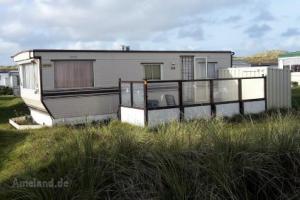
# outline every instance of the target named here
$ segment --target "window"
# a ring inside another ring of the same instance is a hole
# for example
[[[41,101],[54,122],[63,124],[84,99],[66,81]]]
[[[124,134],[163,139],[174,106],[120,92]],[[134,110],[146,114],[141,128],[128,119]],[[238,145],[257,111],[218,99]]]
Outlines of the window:
[[[207,78],[216,78],[217,77],[216,74],[216,63],[207,63]]]
[[[161,64],[144,64],[145,75],[145,79],[150,80],[161,80]]]
[[[291,72],[300,72],[300,65],[292,65],[291,68]]]
[[[22,83],[22,87],[26,89],[37,89],[38,87],[38,66],[34,64],[24,64],[26,65],[22,65],[22,79],[23,79]]]
[[[68,61],[55,61],[54,65],[55,87],[56,88],[78,88],[89,87],[93,87],[93,61],[79,61],[72,60]]]

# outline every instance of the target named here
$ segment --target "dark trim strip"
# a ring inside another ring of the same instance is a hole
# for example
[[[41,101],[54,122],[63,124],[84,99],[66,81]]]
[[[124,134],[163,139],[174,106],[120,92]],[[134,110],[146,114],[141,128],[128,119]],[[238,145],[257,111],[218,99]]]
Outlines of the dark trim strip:
[[[247,102],[260,101],[266,101],[266,99],[264,98],[260,98],[256,99],[252,99],[242,100],[242,102],[246,103]]]
[[[83,90],[73,91],[57,92],[44,93],[44,96],[46,97],[61,96],[74,95],[78,95],[95,94],[112,94],[119,93],[119,90],[117,89],[113,90],[85,90],[87,91]]]
[[[214,102],[215,105],[226,104],[240,103],[239,102],[239,100],[234,100],[230,101],[218,102]]]
[[[192,107],[205,106],[211,106],[211,103],[207,102],[209,103],[204,103],[190,104],[183,104],[183,107]]]
[[[53,59],[49,60],[52,62],[61,61],[90,61],[94,62],[97,60],[95,59],[81,59],[72,58],[68,59]]]
[[[83,94],[69,95],[53,96],[44,97],[44,100],[50,99],[63,98],[67,98],[82,97],[93,97],[100,96],[119,95],[119,92],[115,92],[117,93],[108,93],[92,94]]]
[[[116,87],[89,87],[87,88],[75,88],[65,89],[61,89],[45,90],[42,92],[47,93],[55,93],[62,92],[62,93],[66,92],[75,91],[73,92],[80,91],[92,91],[107,90],[117,90],[120,88]]]
[[[166,109],[179,108],[180,110],[180,106],[178,105],[174,105],[176,106],[167,106],[153,107],[149,107],[148,110],[161,110]]]
[[[153,65],[157,64],[161,65],[165,64],[162,62],[143,62],[139,64],[144,65]]]

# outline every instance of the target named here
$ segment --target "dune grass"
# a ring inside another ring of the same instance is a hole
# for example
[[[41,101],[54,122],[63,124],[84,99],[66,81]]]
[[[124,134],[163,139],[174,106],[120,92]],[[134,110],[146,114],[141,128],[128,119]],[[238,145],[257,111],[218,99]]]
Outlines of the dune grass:
[[[299,86],[292,89],[292,104],[293,108],[298,109],[300,109],[300,88]]]
[[[0,121],[0,199],[7,199],[300,199],[300,116],[297,111],[280,113],[276,112],[255,116],[238,117],[228,120],[224,119],[200,120],[182,123],[173,123],[153,129],[141,128],[113,121],[106,125],[88,125],[84,127],[68,127],[64,126],[27,131],[18,131],[8,128],[3,117]],[[14,181],[31,180],[52,181],[64,180],[68,183],[66,187],[58,188],[36,187],[12,187]],[[0,101],[1,114],[5,105],[11,108],[19,107],[24,109],[20,100],[11,98],[9,104]],[[15,115],[11,112],[7,117]]]

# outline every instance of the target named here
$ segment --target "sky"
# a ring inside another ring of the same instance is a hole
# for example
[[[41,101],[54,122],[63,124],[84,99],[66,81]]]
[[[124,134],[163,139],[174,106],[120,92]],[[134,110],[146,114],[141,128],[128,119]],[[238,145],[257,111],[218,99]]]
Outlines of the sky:
[[[158,0],[0,0],[0,65],[9,65],[13,64],[10,56],[22,50],[31,49],[120,49],[121,44],[128,45],[135,50],[233,50],[239,57],[267,50],[276,49],[291,51],[300,50],[300,1],[292,0]]]

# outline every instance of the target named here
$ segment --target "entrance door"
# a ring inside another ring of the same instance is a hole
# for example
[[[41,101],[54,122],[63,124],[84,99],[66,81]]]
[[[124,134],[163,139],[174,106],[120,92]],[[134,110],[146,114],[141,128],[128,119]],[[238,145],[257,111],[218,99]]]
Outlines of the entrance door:
[[[181,56],[182,78],[184,80],[193,80],[194,78],[194,56]],[[194,93],[193,86],[193,82],[184,82],[182,86],[183,92],[183,102],[186,103],[193,102]]]
[[[197,57],[199,58],[195,58],[194,74],[194,78],[197,79],[202,79],[213,78],[212,75],[213,74],[211,69],[208,69],[208,67],[212,67],[207,64],[207,58],[203,58]],[[204,81],[202,82],[197,82],[194,91],[194,101],[198,103],[207,103],[209,100],[209,83],[208,81]]]
[[[204,79],[208,77],[207,70],[208,72],[207,67],[208,69],[207,62],[207,58],[195,58],[194,77],[196,79]]]

